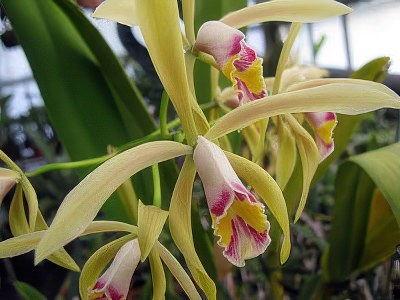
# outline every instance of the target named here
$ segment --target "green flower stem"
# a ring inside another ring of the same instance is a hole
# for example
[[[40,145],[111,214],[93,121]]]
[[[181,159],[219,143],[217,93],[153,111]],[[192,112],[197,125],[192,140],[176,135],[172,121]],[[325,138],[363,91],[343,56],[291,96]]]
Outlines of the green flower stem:
[[[160,176],[158,164],[154,164],[153,166],[152,164],[153,183],[154,192],[153,197],[153,205],[157,207],[161,208],[161,191]]]
[[[168,128],[167,120],[168,114],[168,109],[169,97],[166,91],[164,90],[162,95],[160,109],[160,130],[161,138],[167,138],[170,136]]]

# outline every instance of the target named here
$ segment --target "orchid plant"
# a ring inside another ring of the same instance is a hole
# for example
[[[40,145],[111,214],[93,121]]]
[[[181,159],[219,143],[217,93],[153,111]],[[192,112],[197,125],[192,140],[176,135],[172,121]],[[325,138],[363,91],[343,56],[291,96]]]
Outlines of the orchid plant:
[[[85,265],[80,276],[80,292],[82,299],[126,299],[131,278],[139,262],[149,259],[153,282],[153,299],[163,299],[166,287],[163,261],[191,299],[201,299],[202,292],[208,299],[216,299],[216,285],[202,265],[193,240],[191,213],[193,184],[198,173],[204,189],[216,241],[223,255],[230,264],[242,268],[248,260],[267,252],[271,241],[280,245],[280,264],[285,263],[289,258],[291,246],[290,223],[298,220],[305,206],[312,178],[318,166],[334,149],[333,132],[337,122],[336,113],[351,115],[360,114],[386,107],[400,109],[400,97],[384,85],[364,80],[321,78],[327,75],[323,70],[289,65],[289,58],[291,49],[302,24],[350,13],[351,8],[331,0],[275,0],[250,6],[230,13],[221,19],[207,22],[195,34],[194,23],[194,0],[182,0],[184,32],[181,31],[177,0],[106,0],[94,12],[93,17],[109,19],[129,26],[139,26],[152,61],[165,90],[164,104],[169,98],[174,106],[183,135],[173,141],[164,115],[160,117],[161,140],[146,142],[137,141],[134,147],[115,152],[94,161],[103,163],[83,179],[65,198],[49,228],[39,209],[35,191],[23,171],[1,151],[0,159],[9,167],[0,169],[0,200],[17,184],[10,210],[10,225],[14,237],[0,243],[0,257],[12,257],[35,249],[35,265],[46,259],[75,271],[80,269],[63,247],[80,236],[98,232],[122,231],[128,234],[98,249]],[[129,178],[151,165],[157,175],[157,164],[181,156],[185,159],[174,187],[168,211],[162,210],[159,202],[146,206],[137,200]],[[239,29],[251,24],[281,20],[292,24],[280,57],[275,78],[263,78],[263,61],[247,43],[245,36]],[[197,59],[209,64],[213,74],[211,107],[219,113],[207,115],[196,99],[193,71]],[[131,218],[131,224],[112,221],[93,221],[111,193],[121,191]],[[300,158],[303,178],[298,187],[302,193],[294,218],[288,211],[283,192],[294,170],[298,154]],[[264,169],[263,160],[268,142],[267,133],[272,127],[279,142],[275,160],[276,174],[270,174]],[[159,239],[167,218],[172,239],[184,258],[189,274]],[[233,153],[227,134],[239,131],[250,151],[248,155]],[[275,219],[282,236],[272,236],[270,219]],[[219,86],[218,76],[225,76],[232,85],[224,89]],[[24,197],[29,205],[25,213]]]

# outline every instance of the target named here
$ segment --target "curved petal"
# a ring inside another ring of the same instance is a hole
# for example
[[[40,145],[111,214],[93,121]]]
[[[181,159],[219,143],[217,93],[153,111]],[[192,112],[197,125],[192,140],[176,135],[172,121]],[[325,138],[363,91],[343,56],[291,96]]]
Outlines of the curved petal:
[[[286,118],[292,129],[294,134],[299,152],[300,158],[302,163],[303,181],[303,188],[302,193],[298,207],[296,212],[294,221],[297,222],[305,206],[307,199],[312,179],[315,173],[319,163],[320,159],[320,155],[317,147],[313,139],[310,135],[298,122],[292,115],[287,115]]]
[[[179,21],[179,15],[177,1],[173,0],[165,0],[161,1],[155,0],[147,0],[145,1],[137,1],[136,3],[139,25],[151,58],[156,69],[157,73],[175,108],[182,122],[189,144],[194,144],[196,135],[196,127],[192,115],[192,109],[193,105],[197,105],[191,92],[186,74],[186,70],[184,58],[183,46]]]
[[[247,7],[224,16],[221,21],[232,27],[239,28],[247,26],[251,24],[274,21],[309,23],[316,22],[327,18],[350,13],[352,9],[338,2],[331,0],[274,0],[272,1],[266,2]]]
[[[287,113],[310,112],[335,112],[344,114],[355,115],[387,107],[392,108],[400,109],[400,97],[384,85],[362,80],[330,80],[321,79],[309,81],[315,86],[307,86],[307,82],[303,84],[295,85],[305,88],[294,91],[271,96],[248,103],[231,111],[219,119],[207,133],[205,137],[211,140],[216,139],[235,130],[239,130],[261,119]]]
[[[92,16],[96,18],[108,19],[128,26],[133,26],[138,24],[137,14],[136,7],[136,0],[106,0],[99,5],[96,9]]]
[[[185,258],[185,261],[195,281],[204,292],[208,299],[216,299],[216,289],[215,284],[204,268],[196,252],[192,234],[191,211],[192,188],[196,173],[193,160],[190,156],[187,156],[184,163],[175,186],[171,200],[169,212],[170,212],[169,224],[171,235],[176,245]]]
[[[295,140],[292,133],[287,125],[278,117],[277,125],[278,137],[278,153],[276,160],[276,179],[278,184],[283,191],[291,176],[294,170],[297,158],[297,153]]]
[[[50,227],[37,248],[35,262],[37,263],[53,252],[81,234],[94,218],[104,203],[108,198],[120,185],[137,172],[156,163],[187,154],[192,153],[192,148],[182,144],[170,141],[158,141],[144,144],[121,153],[108,160],[83,179],[66,197],[60,207]],[[67,227],[65,224],[66,220],[73,220]]]
[[[176,279],[190,299],[196,299],[200,300],[202,299],[192,281],[188,275],[180,264],[172,254],[160,243],[156,242],[157,251],[158,251],[161,258],[168,268],[172,274]]]

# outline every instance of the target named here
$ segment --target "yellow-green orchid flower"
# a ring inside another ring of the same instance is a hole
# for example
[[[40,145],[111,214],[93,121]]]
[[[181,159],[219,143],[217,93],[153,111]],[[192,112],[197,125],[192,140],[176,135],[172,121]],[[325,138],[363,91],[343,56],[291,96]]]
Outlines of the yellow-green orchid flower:
[[[206,195],[208,206],[212,217],[214,232],[219,238],[218,244],[224,248],[223,255],[233,264],[240,267],[244,266],[246,260],[257,256],[263,253],[268,246],[271,240],[268,233],[270,225],[264,212],[264,207],[261,203],[257,201],[253,194],[248,191],[237,176],[223,151],[213,143],[200,136],[193,156],[196,167],[202,181]]]

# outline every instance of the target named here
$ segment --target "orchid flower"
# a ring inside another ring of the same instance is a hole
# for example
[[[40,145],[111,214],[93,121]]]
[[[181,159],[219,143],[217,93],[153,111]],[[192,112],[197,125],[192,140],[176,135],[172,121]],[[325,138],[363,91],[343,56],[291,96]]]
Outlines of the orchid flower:
[[[238,93],[239,104],[243,104],[266,96],[266,90],[262,70],[262,59],[257,56],[255,51],[244,42],[245,35],[238,30],[224,24],[218,21],[210,21],[203,24],[198,33],[197,39],[194,45],[194,49],[209,54],[214,57],[219,68],[222,72],[233,84]]]
[[[97,300],[105,299],[116,300],[125,300],[127,296],[129,289],[131,278],[140,260],[140,250],[138,240],[134,239],[123,245],[117,253],[111,265],[96,282],[93,288],[89,291],[88,299]]]
[[[244,261],[262,254],[268,246],[271,240],[268,233],[270,225],[264,212],[264,207],[261,203],[257,201],[253,194],[248,191],[237,176],[224,153],[220,148],[200,135],[193,156],[196,167],[202,181],[206,195],[208,206],[212,217],[214,232],[219,238],[218,244],[224,248],[223,255],[233,264],[240,267],[245,265]]]

